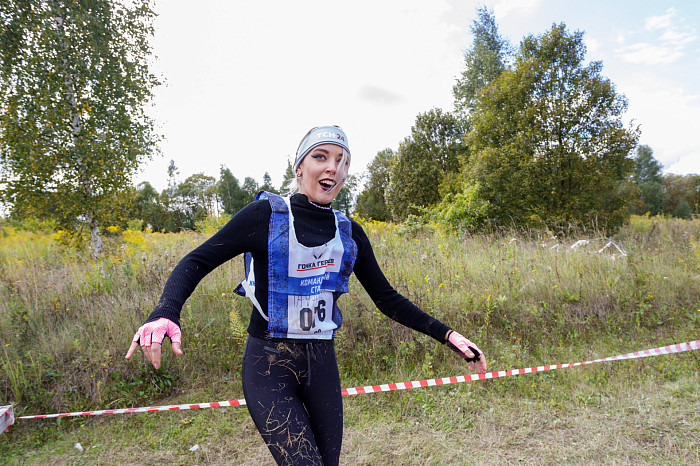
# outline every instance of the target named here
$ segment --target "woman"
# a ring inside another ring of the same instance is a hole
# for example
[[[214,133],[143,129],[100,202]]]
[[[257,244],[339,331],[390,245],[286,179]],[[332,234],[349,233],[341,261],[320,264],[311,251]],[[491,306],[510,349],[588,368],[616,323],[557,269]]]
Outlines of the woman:
[[[297,150],[294,167],[298,192],[287,199],[261,191],[253,202],[240,211],[217,233],[181,260],[168,279],[161,298],[145,324],[136,333],[126,356],[130,359],[139,345],[154,367],[160,367],[161,344],[165,334],[171,338],[173,352],[181,355],[180,310],[201,279],[219,265],[245,252],[246,278],[235,291],[250,298],[255,308],[248,327],[249,336],[244,350],[242,380],[247,406],[256,426],[278,464],[339,464],[343,425],[341,391],[333,339],[342,322],[342,316],[336,304],[339,296],[347,290],[349,275],[353,272],[381,312],[400,323],[446,343],[480,373],[486,372],[486,361],[481,351],[466,338],[424,312],[394,290],[384,276],[374,256],[370,242],[361,227],[330,206],[347,178],[350,152],[346,134],[336,125],[312,128],[303,138]]]

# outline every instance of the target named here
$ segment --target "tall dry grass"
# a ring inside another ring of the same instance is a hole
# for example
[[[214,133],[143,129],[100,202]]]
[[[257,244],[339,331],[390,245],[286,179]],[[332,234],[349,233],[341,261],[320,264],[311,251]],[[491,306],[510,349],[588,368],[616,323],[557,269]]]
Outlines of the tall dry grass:
[[[237,260],[225,265],[209,276],[183,311],[183,324],[187,331],[188,361],[174,370],[153,374],[144,363],[131,363],[124,360],[125,346],[153,307],[170,272],[184,254],[205,239],[204,235],[194,233],[172,234],[148,233],[132,231],[115,232],[107,238],[105,259],[97,264],[88,255],[63,245],[59,234],[28,231],[6,227],[1,230],[0,265],[0,343],[3,348],[0,358],[4,370],[0,381],[1,393],[7,402],[17,403],[19,409],[48,410],[82,409],[86,406],[111,406],[127,404],[171,392],[174,387],[173,380],[192,365],[232,372],[231,362],[238,357],[228,350],[232,337],[228,327],[231,285],[240,275]]]
[[[398,290],[422,308],[476,341],[488,356],[491,369],[498,370],[599,357],[698,338],[700,326],[700,221],[636,217],[612,239],[595,236],[560,238],[537,232],[516,232],[487,236],[461,236],[430,225],[412,229],[378,222],[362,222],[385,274]],[[154,372],[143,359],[123,360],[130,338],[155,304],[170,272],[182,256],[208,237],[196,232],[173,234],[111,230],[103,262],[93,263],[87,255],[63,246],[59,234],[4,225],[0,226],[0,394],[3,404],[14,404],[18,415],[156,404],[161,400],[202,401],[202,397],[242,398],[239,380],[242,337],[251,306],[230,292],[243,276],[240,259],[223,265],[204,280],[182,311],[184,357],[177,359],[166,349],[163,369]],[[456,388],[372,397],[352,402],[346,422],[350,435],[364,435],[361,426],[370,422],[379,429],[407,419],[422,419],[438,438],[486,415],[500,397],[511,410],[520,398],[549,406],[601,406],[600,391],[629,391],[633,385],[697,375],[697,359],[689,356],[661,363],[661,372],[616,376],[613,369],[592,370],[576,377],[552,372],[530,380],[508,379],[486,386]],[[345,322],[337,344],[343,386],[463,374],[465,365],[448,350],[382,316],[354,278],[350,293],[340,300]],[[22,435],[47,439],[61,434],[25,427]],[[371,459],[387,454],[384,448],[356,450]],[[533,428],[509,417],[513,430]],[[444,406],[463,407],[447,417]],[[545,422],[535,415],[533,423]],[[690,423],[697,429],[697,417]]]

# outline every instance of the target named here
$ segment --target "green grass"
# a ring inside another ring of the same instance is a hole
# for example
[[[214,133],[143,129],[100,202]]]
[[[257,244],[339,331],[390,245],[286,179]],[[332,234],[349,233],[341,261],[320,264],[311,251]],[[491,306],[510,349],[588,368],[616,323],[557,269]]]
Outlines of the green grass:
[[[608,241],[595,241],[574,251],[568,247],[580,238],[559,239],[536,233],[461,237],[430,226],[410,233],[390,224],[364,223],[380,264],[392,283],[411,300],[479,344],[488,357],[490,371],[593,359],[669,344],[700,339],[700,222],[637,217],[614,237],[628,254],[621,257],[613,247],[597,253]],[[17,415],[212,401],[243,398],[240,384],[241,336],[250,314],[250,305],[230,293],[243,276],[241,260],[225,264],[205,279],[183,309],[183,357],[177,359],[166,349],[162,371],[153,371],[140,355],[129,361],[122,359],[132,335],[156,302],[170,270],[184,254],[206,238],[199,234],[116,233],[108,239],[106,260],[95,265],[87,256],[61,246],[56,234],[0,227],[0,404],[14,404]],[[614,362],[492,380],[345,398],[344,464],[456,464],[521,463],[700,464],[700,395],[697,389],[700,354],[691,352],[632,361]],[[6,464],[273,464],[244,407],[43,420],[18,420],[9,432],[0,435],[0,456]],[[340,301],[345,320],[336,345],[343,387],[467,374],[462,361],[432,339],[403,328],[381,315],[353,277],[351,292]],[[73,446],[80,441],[83,453]]]

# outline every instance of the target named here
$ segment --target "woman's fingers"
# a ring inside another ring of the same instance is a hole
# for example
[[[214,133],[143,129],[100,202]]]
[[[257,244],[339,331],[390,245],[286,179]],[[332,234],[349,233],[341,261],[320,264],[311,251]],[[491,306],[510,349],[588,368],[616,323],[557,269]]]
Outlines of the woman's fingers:
[[[159,343],[152,343],[152,346],[142,346],[143,351],[147,358],[153,365],[155,369],[159,369],[161,365],[161,351],[162,345]]]
[[[452,330],[447,334],[447,345],[467,361],[470,371],[476,370],[479,374],[484,374],[487,369],[487,364],[483,352],[473,343],[457,332]]]
[[[483,374],[486,373],[487,369],[487,363],[484,354],[482,353],[479,359],[475,362],[476,370],[479,374]]]
[[[136,350],[139,346],[138,340],[133,340],[129,348],[125,357],[126,359],[130,359]]]
[[[148,323],[139,328],[134,337],[125,358],[130,360],[139,345],[145,356],[155,369],[159,369],[161,365],[162,349],[162,341],[167,334],[171,339],[171,347],[173,352],[177,355],[182,355],[181,344],[181,332],[178,326],[168,319],[162,318],[156,321]]]
[[[145,356],[153,365],[156,369],[160,368],[162,351],[162,341],[166,335],[170,337],[172,344],[172,351],[177,355],[182,355],[181,344],[181,332],[179,327],[173,322],[166,318],[162,318],[145,324],[138,329],[134,336],[130,347],[125,357],[127,359],[131,358],[139,344]]]

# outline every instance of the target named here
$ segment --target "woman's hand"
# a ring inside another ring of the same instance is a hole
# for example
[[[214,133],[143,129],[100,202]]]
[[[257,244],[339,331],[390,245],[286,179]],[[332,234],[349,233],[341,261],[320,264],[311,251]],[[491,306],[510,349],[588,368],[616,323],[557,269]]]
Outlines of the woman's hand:
[[[134,336],[130,347],[125,357],[126,359],[130,359],[139,345],[141,346],[143,352],[156,369],[160,368],[161,362],[161,352],[162,342],[165,336],[169,336],[172,344],[172,351],[177,355],[182,355],[181,344],[181,332],[179,327],[169,319],[162,317],[152,322],[146,323],[138,329]]]
[[[446,344],[454,351],[467,361],[470,369],[472,372],[476,367],[476,371],[480,374],[484,374],[487,369],[487,364],[483,352],[472,342],[454,330],[450,330],[447,335],[447,339]]]

